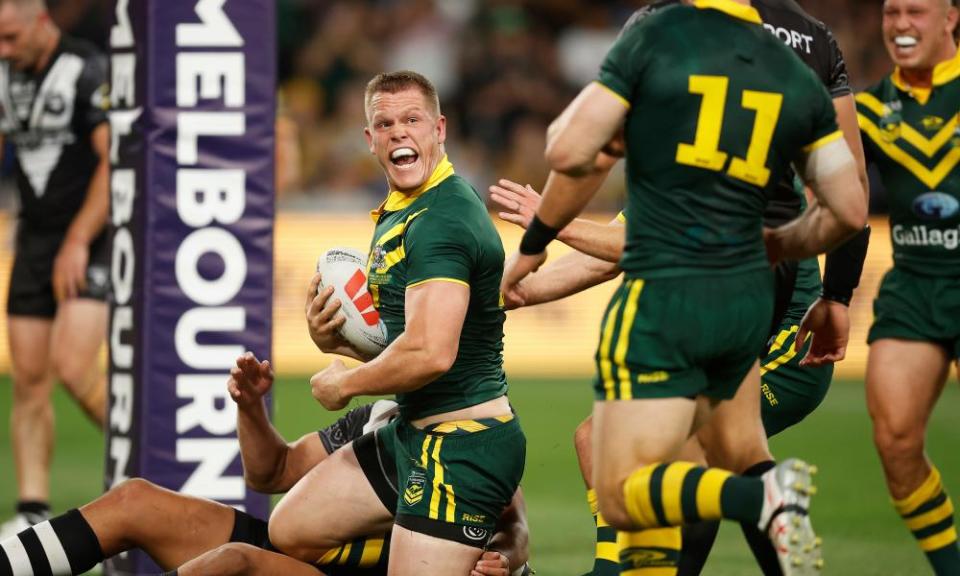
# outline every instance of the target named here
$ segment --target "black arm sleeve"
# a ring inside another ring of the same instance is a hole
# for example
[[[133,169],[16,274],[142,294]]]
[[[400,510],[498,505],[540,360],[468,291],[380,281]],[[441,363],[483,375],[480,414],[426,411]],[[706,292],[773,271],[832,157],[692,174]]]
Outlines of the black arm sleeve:
[[[829,29],[824,28],[828,41],[830,68],[828,81],[826,85],[831,98],[839,98],[853,93],[849,83],[849,76],[843,55],[836,40]]]
[[[825,299],[848,305],[851,301],[854,289],[858,286],[867,252],[871,230],[868,224],[861,232],[827,255],[821,296]]]

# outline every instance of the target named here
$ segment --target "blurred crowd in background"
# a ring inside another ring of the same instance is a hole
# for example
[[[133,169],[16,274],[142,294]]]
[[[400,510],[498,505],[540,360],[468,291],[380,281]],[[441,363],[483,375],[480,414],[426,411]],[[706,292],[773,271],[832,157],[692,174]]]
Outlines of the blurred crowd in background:
[[[592,80],[606,51],[631,13],[648,2],[632,0],[277,0],[278,52],[278,196],[281,207],[328,210],[364,210],[384,197],[385,181],[362,136],[363,118],[362,90],[366,81],[380,71],[411,68],[435,81],[448,122],[448,152],[457,170],[485,193],[487,185],[502,177],[541,188],[548,172],[543,157],[546,127],[583,85]],[[877,0],[799,0],[799,4],[831,27],[844,53],[854,88],[861,89],[881,78],[891,67],[880,37],[881,2]],[[114,0],[48,0],[53,17],[67,31],[105,46]],[[614,175],[592,205],[597,210],[616,210],[622,205],[624,178]],[[6,191],[3,205],[10,206],[10,193]]]

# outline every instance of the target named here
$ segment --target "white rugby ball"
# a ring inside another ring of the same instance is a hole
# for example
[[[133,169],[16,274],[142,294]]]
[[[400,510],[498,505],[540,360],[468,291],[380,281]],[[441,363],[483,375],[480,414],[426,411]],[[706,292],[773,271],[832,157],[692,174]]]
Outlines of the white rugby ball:
[[[387,330],[375,307],[367,286],[366,265],[366,255],[352,248],[333,248],[324,253],[318,260],[317,270],[321,275],[321,282],[318,291],[330,285],[334,289],[332,297],[340,300],[342,305],[337,314],[347,319],[339,331],[346,341],[363,353],[372,356],[379,354],[387,346]]]

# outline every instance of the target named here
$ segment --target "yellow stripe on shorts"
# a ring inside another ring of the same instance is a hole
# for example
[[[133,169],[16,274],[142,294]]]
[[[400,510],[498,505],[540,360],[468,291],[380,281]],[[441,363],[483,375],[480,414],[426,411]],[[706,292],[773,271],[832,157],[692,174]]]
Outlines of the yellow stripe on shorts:
[[[628,351],[631,328],[637,311],[638,303],[644,284],[642,279],[630,281],[630,288],[626,300],[620,332],[614,358],[614,362],[617,367],[620,386],[620,399],[632,399],[632,380],[629,370],[626,365],[626,355]]]
[[[434,472],[432,486],[432,491],[429,512],[429,518],[434,519],[439,519],[439,504],[441,492],[441,485],[443,482],[443,469],[440,464],[439,457],[440,449],[443,441],[443,437],[437,437],[433,449],[432,458],[434,461]]]
[[[610,352],[614,329],[622,301],[622,296],[618,296],[612,307],[610,308],[604,321],[599,353],[600,359],[600,370],[604,385],[607,400],[613,400],[615,395]]]
[[[761,376],[780,367],[788,362],[795,357],[798,351],[792,343],[785,352],[775,359],[761,366],[760,370]],[[787,339],[793,334],[798,332],[799,326],[795,325],[786,330],[782,330],[778,335],[768,353],[769,355],[783,348]]]
[[[359,567],[363,568],[367,568],[375,566],[379,563],[383,552],[384,538],[373,538],[365,541],[361,557],[359,563]]]

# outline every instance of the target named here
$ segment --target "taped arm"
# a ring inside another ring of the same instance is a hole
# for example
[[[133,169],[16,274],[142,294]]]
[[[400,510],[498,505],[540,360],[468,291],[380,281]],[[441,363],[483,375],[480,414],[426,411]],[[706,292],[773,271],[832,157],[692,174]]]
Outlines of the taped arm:
[[[838,132],[821,140],[805,150],[800,161],[800,172],[818,200],[797,219],[788,224],[767,233],[768,255],[772,261],[805,259],[826,251],[849,238],[865,226],[867,210],[866,200],[860,186],[855,160],[848,146]]]

